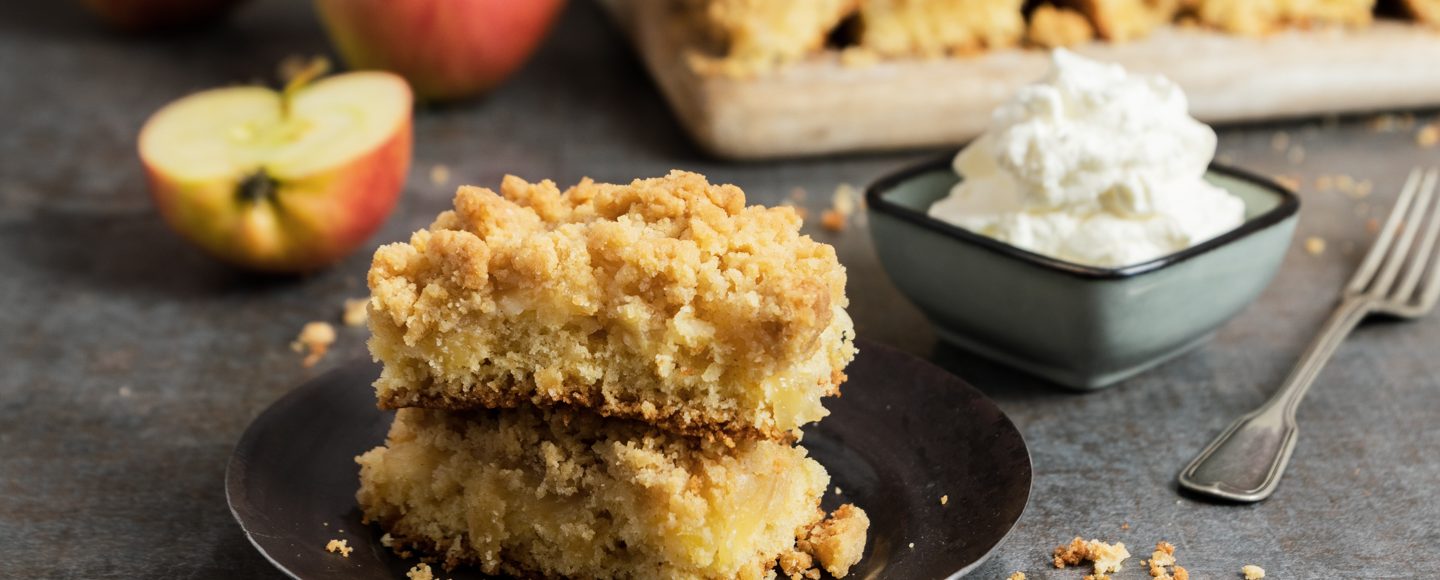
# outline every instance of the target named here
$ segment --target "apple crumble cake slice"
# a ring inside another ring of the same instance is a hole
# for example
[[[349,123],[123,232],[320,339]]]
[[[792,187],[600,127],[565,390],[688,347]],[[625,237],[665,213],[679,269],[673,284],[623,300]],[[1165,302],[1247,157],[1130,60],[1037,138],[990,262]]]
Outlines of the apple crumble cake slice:
[[[454,206],[406,242],[380,247],[369,271],[371,352],[385,367],[375,386],[380,406],[461,409],[521,406],[587,408],[605,416],[639,419],[685,435],[785,439],[798,427],[826,416],[821,397],[835,395],[854,354],[852,322],[846,313],[845,272],[831,247],[799,234],[800,221],[792,209],[746,206],[743,191],[731,185],[711,185],[699,174],[679,172],[618,186],[586,180],[563,193],[550,181],[532,184],[512,176],[504,179],[500,196],[485,188],[461,187]]]
[[[1022,11],[1023,0],[861,0],[859,16],[859,46],[884,56],[921,56],[934,57],[955,54],[970,54],[989,48],[1013,47],[1020,42],[1026,27]]]
[[[766,440],[743,441],[731,448],[719,442],[673,435],[635,421],[599,418],[591,414],[520,409],[458,412],[421,409],[400,409],[384,445],[359,456],[361,488],[356,496],[367,522],[377,522],[389,534],[392,550],[413,550],[448,567],[472,563],[484,572],[586,578],[765,578],[783,558],[787,574],[814,575],[810,557],[833,574],[844,575],[862,554],[868,522],[862,511],[846,505],[827,521],[818,504],[830,478],[801,448]]]

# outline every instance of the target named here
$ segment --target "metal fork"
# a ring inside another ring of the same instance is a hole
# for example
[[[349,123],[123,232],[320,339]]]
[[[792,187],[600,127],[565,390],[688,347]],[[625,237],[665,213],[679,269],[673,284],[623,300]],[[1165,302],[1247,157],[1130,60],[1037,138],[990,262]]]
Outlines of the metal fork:
[[[1300,401],[1344,338],[1367,316],[1373,313],[1409,319],[1430,313],[1440,296],[1440,263],[1436,263],[1436,246],[1440,231],[1440,202],[1432,204],[1440,171],[1413,169],[1397,202],[1375,242],[1343,292],[1341,302],[1279,390],[1262,406],[1236,420],[1178,474],[1181,487],[1205,495],[1241,502],[1257,502],[1272,495],[1296,444],[1298,429],[1295,416]],[[1413,243],[1421,236],[1418,247]]]

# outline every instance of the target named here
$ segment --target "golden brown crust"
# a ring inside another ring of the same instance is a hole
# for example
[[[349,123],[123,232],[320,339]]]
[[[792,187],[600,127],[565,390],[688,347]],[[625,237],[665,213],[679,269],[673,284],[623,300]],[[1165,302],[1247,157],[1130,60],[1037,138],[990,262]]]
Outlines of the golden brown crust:
[[[676,171],[665,177],[615,185],[584,181],[563,193],[551,182],[530,183],[507,176],[498,195],[480,188],[461,187],[454,206],[405,244],[392,244],[378,249],[370,272],[372,353],[385,367],[375,387],[382,407],[423,406],[450,409],[534,405],[584,407],[612,416],[651,420],[684,433],[779,439],[826,414],[820,398],[833,395],[853,354],[853,326],[845,311],[845,273],[832,248],[799,234],[800,222],[791,209],[748,206],[738,187],[709,184],[701,175]]]

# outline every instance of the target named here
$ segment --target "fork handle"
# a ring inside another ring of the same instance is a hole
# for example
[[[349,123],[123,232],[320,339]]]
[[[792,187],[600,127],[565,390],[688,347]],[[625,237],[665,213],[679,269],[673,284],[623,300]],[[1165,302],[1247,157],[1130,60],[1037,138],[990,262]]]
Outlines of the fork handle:
[[[1295,416],[1297,407],[1323,367],[1344,339],[1372,309],[1373,305],[1368,299],[1357,296],[1346,298],[1332,314],[1279,390],[1263,405],[1233,422],[1181,472],[1178,479],[1181,486],[1195,492],[1232,501],[1253,502],[1265,499],[1274,491],[1293,450],[1298,432]]]

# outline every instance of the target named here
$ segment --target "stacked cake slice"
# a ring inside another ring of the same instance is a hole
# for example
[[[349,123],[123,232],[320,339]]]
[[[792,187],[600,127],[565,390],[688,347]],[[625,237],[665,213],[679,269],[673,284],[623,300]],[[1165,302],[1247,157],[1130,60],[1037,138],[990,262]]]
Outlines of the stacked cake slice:
[[[380,407],[400,410],[385,444],[361,456],[360,504],[367,519],[383,527],[393,548],[447,564],[475,564],[484,572],[579,578],[765,578],[778,568],[790,577],[816,577],[818,567],[842,577],[862,554],[868,520],[862,511],[847,505],[827,519],[818,505],[830,479],[823,468],[795,445],[800,427],[825,417],[822,397],[836,395],[854,351],[844,292],[845,276],[832,248],[798,234],[800,220],[790,208],[747,207],[738,187],[710,184],[700,175],[674,171],[666,177],[617,185],[583,182],[562,193],[551,181],[532,184],[507,176],[498,195],[481,188],[460,188],[454,206],[408,242],[381,247],[370,270],[372,353],[385,367],[375,386]]]

